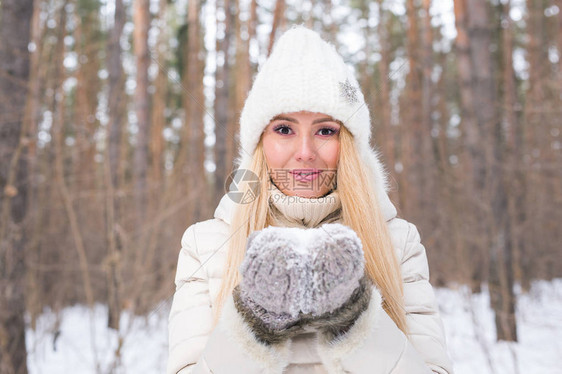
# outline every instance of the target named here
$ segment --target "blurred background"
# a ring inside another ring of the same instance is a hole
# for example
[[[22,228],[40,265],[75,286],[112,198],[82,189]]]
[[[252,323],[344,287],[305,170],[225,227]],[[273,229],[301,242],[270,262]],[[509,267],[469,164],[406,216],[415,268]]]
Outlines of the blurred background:
[[[294,24],[305,24],[333,43],[355,71],[372,114],[373,146],[379,150],[392,180],[391,197],[402,217],[418,225],[427,252],[457,372],[500,373],[555,373],[555,357],[561,357],[560,334],[562,303],[562,253],[562,135],[562,0],[290,0],[0,0],[0,373],[63,373],[164,372],[166,357],[166,326],[182,232],[193,222],[212,218],[237,152],[238,118],[254,74],[270,52],[275,38]]]

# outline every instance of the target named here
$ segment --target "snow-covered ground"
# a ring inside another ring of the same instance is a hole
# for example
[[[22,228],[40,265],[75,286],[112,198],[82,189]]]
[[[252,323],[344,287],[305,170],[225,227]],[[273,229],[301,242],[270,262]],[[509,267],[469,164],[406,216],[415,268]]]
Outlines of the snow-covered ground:
[[[549,282],[542,281],[534,283],[530,292],[519,296],[517,306],[519,344],[495,343],[495,331],[488,293],[470,295],[466,287],[455,289],[437,289],[436,291],[447,335],[449,349],[457,374],[561,374],[562,370],[559,360],[562,354],[562,278]],[[147,317],[134,317],[124,313],[121,320],[121,330],[119,334],[106,328],[107,310],[101,305],[91,310],[78,306],[65,309],[58,318],[54,313],[46,312],[40,317],[35,331],[28,330],[26,338],[29,352],[28,364],[31,374],[98,373],[164,373],[167,356],[167,307],[162,307]],[[54,339],[57,329],[61,333]]]
[[[167,358],[167,323],[169,307],[160,308],[146,317],[133,317],[128,313],[122,313],[119,334],[114,330],[107,329],[107,307],[98,305],[92,310],[82,306],[77,306],[64,309],[59,318],[60,322],[58,329],[61,333],[54,339],[58,317],[48,311],[38,319],[36,331],[28,330],[26,334],[26,342],[28,349],[28,367],[31,374],[134,373],[165,373]]]
[[[436,293],[446,331],[449,352],[455,365],[455,373],[460,374],[476,373],[481,374],[562,374],[562,366],[559,361],[562,356],[562,279],[557,279],[550,282],[540,281],[534,282],[529,293],[519,294],[516,307],[518,335],[518,343],[496,342],[494,316],[489,305],[489,295],[486,288],[481,294],[470,294],[468,288],[462,287],[456,290],[448,289],[437,289]]]

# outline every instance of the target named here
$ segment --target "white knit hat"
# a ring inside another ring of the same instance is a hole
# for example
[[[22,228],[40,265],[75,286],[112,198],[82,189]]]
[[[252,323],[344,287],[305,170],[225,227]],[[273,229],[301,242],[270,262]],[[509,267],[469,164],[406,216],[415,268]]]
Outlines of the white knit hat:
[[[301,26],[295,26],[287,31],[278,39],[269,58],[264,62],[256,76],[240,116],[240,151],[237,163],[239,169],[248,169],[251,163],[252,155],[259,141],[261,135],[273,117],[279,114],[302,111],[316,112],[326,114],[342,122],[352,134],[359,153],[363,160],[373,173],[379,201],[390,203],[386,191],[388,187],[384,169],[377,156],[377,152],[370,147],[371,129],[369,111],[357,81],[352,72],[332,45],[323,40],[316,32]]]

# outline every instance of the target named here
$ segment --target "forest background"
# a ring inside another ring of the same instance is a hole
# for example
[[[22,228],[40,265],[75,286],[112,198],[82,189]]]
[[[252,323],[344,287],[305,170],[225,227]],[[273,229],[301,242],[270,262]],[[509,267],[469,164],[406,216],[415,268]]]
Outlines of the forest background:
[[[145,315],[170,302],[181,234],[192,222],[210,218],[221,196],[237,150],[238,117],[255,73],[270,51],[275,37],[293,24],[305,24],[333,43],[355,71],[372,114],[373,143],[380,151],[392,179],[391,197],[401,216],[417,224],[428,252],[434,286],[467,285],[475,292],[488,285],[498,340],[517,340],[514,283],[527,291],[532,280],[562,277],[562,154],[561,150],[562,74],[562,0],[333,0],[282,1],[275,0],[0,0],[0,373],[26,373],[25,328],[32,328],[44,309],[59,311],[70,305],[108,305],[108,328],[118,328],[122,311]]]

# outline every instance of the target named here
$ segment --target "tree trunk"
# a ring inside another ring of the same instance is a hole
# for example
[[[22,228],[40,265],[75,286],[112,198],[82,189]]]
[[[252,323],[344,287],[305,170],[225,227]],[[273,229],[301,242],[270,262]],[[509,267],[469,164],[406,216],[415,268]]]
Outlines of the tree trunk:
[[[99,122],[96,115],[98,103],[97,97],[101,87],[98,75],[100,68],[100,54],[101,46],[99,13],[100,3],[95,0],[83,0],[77,2],[74,15],[76,47],[78,55],[78,64],[76,94],[76,103],[73,114],[73,120],[76,136],[76,141],[73,150],[75,183],[69,186],[73,192],[78,193],[95,190],[96,173],[94,157],[96,152],[94,137],[95,133],[99,127]],[[78,201],[79,213],[87,211],[84,207],[90,205],[91,201]],[[80,214],[78,220],[87,219]]]
[[[115,190],[119,188],[119,161],[121,138],[123,131],[124,100],[123,96],[123,71],[120,41],[126,19],[125,9],[122,0],[115,0],[114,26],[111,31],[107,51],[108,57],[107,68],[108,72],[109,98],[108,104],[109,110],[109,120],[107,126],[108,135],[104,163],[104,170],[107,229],[108,266],[107,270],[108,304],[108,327],[118,330],[121,310],[120,291],[121,287],[119,263],[121,248],[115,228],[118,222],[119,204],[116,197]]]
[[[235,2],[236,6],[235,21],[236,48],[235,65],[233,73],[234,79],[234,90],[233,94],[234,102],[233,115],[232,122],[233,120],[232,132],[237,132],[237,125],[239,122],[239,113],[241,113],[246,98],[251,86],[251,73],[252,71],[250,61],[249,49],[252,36],[249,31],[255,32],[255,28],[249,26],[253,21],[251,17],[244,24],[240,17],[242,1],[236,0]],[[248,29],[248,33],[243,31]]]
[[[133,173],[135,182],[135,205],[137,208],[137,222],[142,223],[146,213],[147,195],[148,149],[149,121],[149,96],[148,87],[149,83],[148,70],[150,63],[150,57],[148,47],[148,34],[150,23],[149,0],[138,0],[134,2],[133,18],[134,20],[134,47],[136,63],[135,109],[137,120],[137,125],[136,144],[134,150]]]
[[[467,197],[463,203],[464,209],[471,214],[466,214],[465,227],[472,234],[466,238],[477,238],[470,240],[467,249],[471,254],[471,262],[466,264],[470,269],[472,281],[471,287],[474,292],[479,292],[481,284],[485,278],[485,258],[483,249],[485,245],[484,239],[484,229],[481,221],[477,217],[482,215],[484,180],[486,163],[480,142],[482,138],[475,114],[475,107],[472,87],[473,75],[473,67],[471,59],[471,49],[468,31],[468,23],[467,0],[456,0],[454,4],[455,20],[457,35],[455,42],[460,98],[461,133],[460,166],[462,170],[462,195]]]
[[[190,203],[187,210],[188,222],[197,222],[204,218],[209,210],[208,191],[204,164],[205,158],[204,135],[204,120],[205,101],[203,90],[203,76],[204,68],[201,45],[200,16],[199,18],[200,4],[198,0],[188,2],[188,34],[186,64],[184,78],[184,86],[186,90],[184,97],[184,107],[186,112],[187,148],[188,146],[187,168],[184,175],[187,189],[187,194],[190,198]]]
[[[231,2],[230,0],[217,1],[217,13],[221,5],[224,12],[224,21],[217,20],[217,30],[222,30],[217,37],[216,41],[217,59],[217,67],[215,73],[215,99],[214,103],[215,123],[215,163],[216,167],[214,175],[215,181],[214,205],[216,206],[225,193],[224,186],[225,181],[232,167],[232,163],[234,159],[234,143],[232,140],[236,135],[232,131],[233,117],[230,109],[229,100],[231,65],[229,53],[232,33],[231,26],[232,17]]]
[[[404,128],[402,141],[404,154],[402,161],[404,167],[403,180],[400,187],[402,191],[400,205],[406,216],[412,217],[413,221],[418,221],[416,218],[421,210],[420,202],[427,196],[426,192],[423,159],[429,156],[425,151],[427,139],[427,135],[424,126],[424,114],[422,104],[422,62],[420,54],[420,43],[418,21],[418,9],[415,5],[413,0],[407,0],[406,4],[408,21],[407,38],[407,49],[409,64],[409,72],[407,78],[406,98],[408,105],[404,108],[406,121]]]
[[[559,10],[558,13],[557,41],[558,49],[558,83],[559,81],[558,90],[562,93],[562,0],[556,0],[556,3]],[[560,104],[562,104],[562,97],[559,97]]]
[[[27,132],[23,127],[28,85],[30,60],[28,45],[30,41],[31,21],[33,13],[33,0],[2,0],[0,11],[0,94],[0,190],[0,281],[0,363],[0,372],[10,374],[23,374],[27,372],[25,337],[25,286],[26,276],[25,253],[25,230],[24,221],[27,211],[27,145],[28,141]]]
[[[530,233],[525,235],[524,240],[530,251],[525,257],[530,259],[527,264],[523,263],[523,270],[539,266],[535,271],[542,273],[548,273],[547,268],[555,262],[550,259],[546,260],[546,264],[540,264],[540,258],[550,257],[542,251],[546,244],[542,235],[545,224],[544,219],[551,221],[552,215],[542,215],[549,210],[555,197],[546,191],[549,182],[544,178],[546,174],[541,168],[548,163],[544,158],[552,148],[549,121],[556,123],[559,131],[559,117],[553,120],[549,119],[549,112],[551,108],[560,113],[560,91],[554,93],[554,98],[549,97],[550,88],[552,84],[549,72],[552,67],[547,54],[550,41],[546,39],[546,25],[544,13],[547,2],[526,0],[527,16],[525,21],[527,26],[526,43],[525,47],[528,65],[528,73],[527,88],[525,95],[524,115],[522,123],[523,127],[523,166],[527,185],[533,187],[526,190],[524,204],[529,216],[529,223],[533,228]],[[549,196],[544,206],[544,196]],[[559,70],[560,81],[562,84],[562,74]],[[560,180],[560,173],[553,178]],[[548,108],[552,99],[554,106]],[[523,284],[529,286],[530,280]]]
[[[26,105],[23,128],[27,130],[26,136],[29,142],[27,155],[28,161],[29,188],[28,210],[31,223],[29,230],[26,258],[27,262],[37,260],[39,256],[39,244],[44,223],[44,200],[39,198],[39,179],[41,175],[40,163],[38,155],[37,142],[38,125],[41,117],[41,93],[45,84],[48,65],[43,63],[43,42],[45,22],[40,19],[40,5],[43,0],[34,0],[31,33],[31,42],[35,48],[31,50],[30,63],[29,90]],[[36,319],[42,311],[39,281],[40,274],[37,269],[27,268],[27,272],[30,285],[26,294],[27,311],[30,317],[30,327],[35,330],[36,324]]]
[[[168,41],[167,24],[167,0],[159,0],[159,15],[158,17],[160,22],[158,42],[156,47],[158,72],[155,83],[155,91],[153,99],[152,116],[152,121],[150,131],[150,151],[151,165],[150,182],[154,187],[150,190],[161,191],[164,166],[164,146],[165,148],[163,133],[165,127],[166,121],[167,85],[167,60],[168,50],[167,45]],[[151,201],[155,202],[156,198],[152,198],[153,194],[151,192]],[[152,208],[150,210],[152,215]]]
[[[237,12],[236,13],[236,47],[235,92],[235,113],[240,113],[243,107],[246,97],[251,85],[251,70],[249,54],[250,34],[248,31],[244,36],[243,28],[249,31],[250,27],[249,28],[250,19],[244,26],[240,17],[241,4],[240,0],[235,0]],[[238,122],[238,118],[235,118],[235,122]]]
[[[371,72],[371,67],[369,63],[369,58],[362,58],[358,65],[358,79],[359,85],[362,89],[368,108],[376,104],[376,97],[375,90],[372,83],[373,81],[373,75]],[[362,0],[358,5],[358,7],[361,12],[361,21],[367,22],[362,31],[362,36],[365,42],[365,46],[364,50],[365,56],[370,56],[372,53],[371,46],[372,48],[372,29],[369,24],[368,21],[370,17],[370,10],[368,2]],[[371,139],[371,145],[376,147],[379,139],[377,140],[378,132],[374,132],[378,130],[378,124],[375,120],[373,109],[370,110],[371,130],[373,135]]]
[[[521,262],[523,250],[523,234],[526,211],[524,202],[526,193],[526,177],[523,166],[524,162],[524,146],[522,136],[523,128],[520,120],[521,104],[518,100],[513,60],[514,36],[513,23],[510,16],[510,1],[508,0],[502,5],[502,22],[506,25],[502,30],[502,42],[503,46],[502,61],[503,74],[502,81],[499,86],[503,88],[503,119],[506,129],[506,150],[505,179],[510,185],[507,194],[508,215],[511,229],[513,260],[513,279],[525,284],[523,269]]]
[[[492,60],[490,49],[491,37],[490,21],[488,3],[484,0],[468,0],[468,4],[471,11],[468,21],[471,49],[472,67],[478,67],[473,70],[474,83],[472,87],[474,95],[476,116],[480,130],[480,142],[484,144],[484,151],[487,168],[484,183],[484,204],[491,206],[487,227],[487,235],[489,242],[490,276],[489,284],[491,304],[496,316],[496,331],[498,340],[517,341],[515,318],[512,269],[511,262],[511,230],[507,216],[507,210],[506,191],[503,171],[501,165],[504,160],[504,152],[502,142],[502,131],[500,118],[496,104],[496,90]]]
[[[382,8],[383,0],[378,0],[378,16],[379,22],[377,28],[377,33],[379,38],[381,59],[378,64],[379,79],[380,84],[379,89],[380,101],[379,110],[380,114],[379,121],[379,134],[376,138],[387,161],[386,164],[389,169],[391,175],[396,175],[395,162],[395,153],[396,151],[393,127],[391,121],[390,84],[391,80],[389,68],[390,64],[389,28],[388,15]],[[399,196],[391,196],[396,198]],[[396,192],[392,192],[394,195]]]
[[[422,0],[422,22],[420,47],[421,96],[421,129],[423,136],[417,141],[421,143],[421,153],[424,157],[417,157],[420,161],[420,173],[419,178],[422,182],[420,190],[421,198],[418,204],[417,222],[420,222],[421,229],[429,233],[429,237],[434,237],[433,232],[437,231],[438,226],[437,217],[437,212],[442,210],[441,199],[434,193],[440,188],[436,185],[445,182],[440,179],[436,157],[438,146],[438,138],[434,132],[434,105],[432,101],[436,96],[432,77],[434,62],[433,42],[434,36],[431,21],[430,9],[432,0]],[[434,208],[436,213],[428,216],[428,212]]]
[[[123,85],[124,77],[121,55],[122,51],[120,44],[120,40],[126,20],[126,15],[123,0],[115,0],[115,5],[114,24],[110,33],[107,50],[107,62],[109,93],[108,104],[108,112],[109,116],[108,120],[109,152],[109,158],[113,185],[118,188],[120,165],[119,167],[120,153],[120,148],[123,131],[125,107],[126,102]]]
[[[268,56],[271,54],[274,43],[277,30],[283,22],[284,18],[285,8],[285,0],[276,0],[275,10],[274,10],[272,26],[270,34],[267,55]]]

